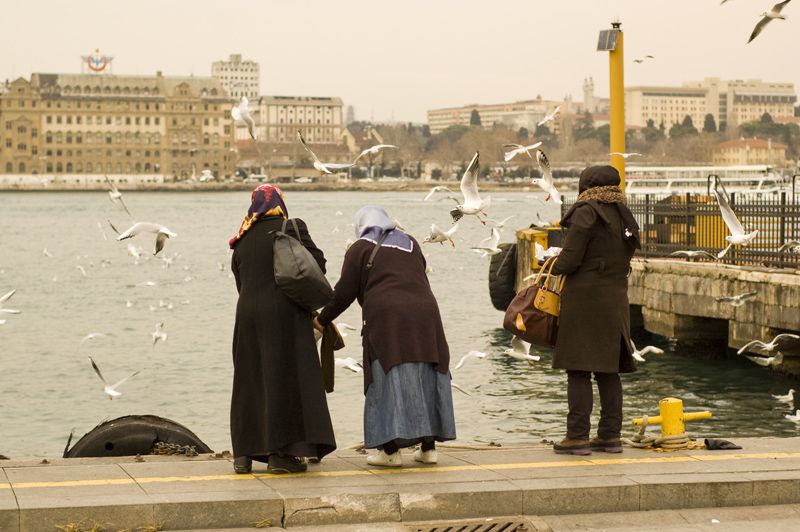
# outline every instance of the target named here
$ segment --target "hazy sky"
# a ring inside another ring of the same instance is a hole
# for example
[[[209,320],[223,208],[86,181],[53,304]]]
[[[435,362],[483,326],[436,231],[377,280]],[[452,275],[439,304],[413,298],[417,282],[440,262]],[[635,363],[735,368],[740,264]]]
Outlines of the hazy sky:
[[[583,77],[594,77],[597,95],[608,95],[608,55],[595,51],[598,33],[618,17],[626,34],[626,84],[676,84],[709,76],[737,79],[752,78],[800,83],[797,38],[800,33],[800,0],[785,7],[786,21],[774,21],[751,45],[744,44],[762,12],[773,4],[773,0],[731,0],[721,7],[718,0],[479,0],[403,0],[398,2],[341,0],[214,0],[69,0],[2,0],[0,23],[0,79],[27,76],[32,72],[80,73],[80,57],[99,47],[102,53],[114,56],[115,74],[153,74],[157,70],[176,75],[210,75],[210,64],[235,52],[260,63],[262,94],[341,96],[346,104],[355,106],[357,119],[424,121],[427,108],[530,99],[537,96],[556,99],[569,93],[581,99]],[[655,61],[636,66],[631,60],[647,53],[657,56]]]

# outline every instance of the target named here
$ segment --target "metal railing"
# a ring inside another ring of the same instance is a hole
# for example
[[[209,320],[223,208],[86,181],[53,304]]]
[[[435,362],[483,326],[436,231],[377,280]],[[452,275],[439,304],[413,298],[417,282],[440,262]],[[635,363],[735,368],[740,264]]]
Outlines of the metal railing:
[[[639,224],[642,249],[636,254],[643,257],[669,257],[673,252],[681,250],[703,250],[715,255],[729,245],[725,238],[730,234],[722,218],[716,199],[710,195],[686,194],[674,195],[664,194],[628,195],[628,206]],[[769,194],[730,193],[730,204],[746,231],[758,230],[758,234],[748,246],[732,246],[718,262],[735,265],[750,265],[774,268],[791,268],[796,269],[800,267],[800,249],[794,250],[778,251],[781,246],[789,242],[800,240],[800,202],[792,189]],[[563,197],[562,215],[574,204],[576,197],[574,194]],[[710,257],[699,257],[684,260],[714,262]]]

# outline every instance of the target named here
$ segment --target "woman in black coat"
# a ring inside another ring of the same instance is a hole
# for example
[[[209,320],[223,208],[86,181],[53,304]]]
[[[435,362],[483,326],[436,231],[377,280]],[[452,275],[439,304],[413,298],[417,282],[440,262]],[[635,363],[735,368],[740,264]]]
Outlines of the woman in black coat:
[[[271,185],[261,185],[253,191],[251,206],[237,234],[229,243],[233,251],[232,266],[239,295],[233,339],[234,377],[230,420],[235,472],[249,474],[253,460],[268,462],[268,471],[275,473],[298,472],[307,469],[300,457],[321,458],[334,450],[336,446],[326,399],[310,314],[285,296],[276,284],[273,269],[272,232],[280,229],[288,214],[280,189]],[[299,236],[290,231],[290,235],[298,238],[314,257],[321,268],[325,271],[325,257],[309,236],[305,223],[297,218]]]
[[[568,370],[568,397],[567,438],[553,446],[556,453],[589,454],[592,450],[621,453],[622,389],[618,373],[635,371],[630,338],[630,314],[627,293],[631,258],[639,244],[638,226],[626,204],[626,197],[619,187],[620,179],[618,171],[610,166],[587,167],[580,175],[579,195],[575,204],[560,222],[567,232],[564,246],[553,268],[553,274],[567,276],[561,299],[558,336],[553,359],[553,368]],[[601,415],[596,438],[590,440],[590,417],[593,407],[592,372],[598,385],[601,403]]]

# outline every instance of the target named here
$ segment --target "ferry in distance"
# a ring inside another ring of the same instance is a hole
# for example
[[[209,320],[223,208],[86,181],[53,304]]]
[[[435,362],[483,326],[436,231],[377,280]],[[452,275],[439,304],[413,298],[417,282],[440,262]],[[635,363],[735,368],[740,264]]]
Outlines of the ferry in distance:
[[[626,169],[626,191],[627,195],[648,194],[662,195],[709,194],[710,175],[718,176],[729,193],[766,195],[778,193],[783,189],[782,177],[769,165],[749,165],[745,166],[679,166],[669,167],[631,166]]]

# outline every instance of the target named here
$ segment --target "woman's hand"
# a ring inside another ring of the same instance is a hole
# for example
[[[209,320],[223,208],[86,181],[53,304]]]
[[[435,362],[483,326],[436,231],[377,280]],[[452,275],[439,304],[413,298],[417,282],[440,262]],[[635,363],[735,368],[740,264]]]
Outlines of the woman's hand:
[[[321,325],[318,319],[319,318],[315,316],[312,321],[313,328],[320,332],[324,332],[325,327]]]

